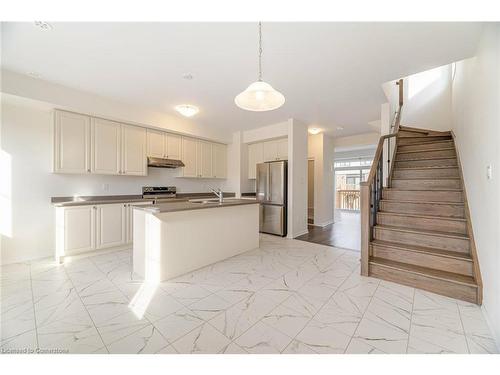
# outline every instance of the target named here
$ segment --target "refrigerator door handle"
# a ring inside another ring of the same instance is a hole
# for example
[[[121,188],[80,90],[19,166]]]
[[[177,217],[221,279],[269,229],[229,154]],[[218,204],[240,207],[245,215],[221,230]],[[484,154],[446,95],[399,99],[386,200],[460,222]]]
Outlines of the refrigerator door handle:
[[[271,187],[272,183],[271,176],[270,164],[268,164],[267,167],[267,172],[268,176],[267,181],[267,195],[266,200],[269,202],[273,201],[271,199],[272,196],[271,193]]]

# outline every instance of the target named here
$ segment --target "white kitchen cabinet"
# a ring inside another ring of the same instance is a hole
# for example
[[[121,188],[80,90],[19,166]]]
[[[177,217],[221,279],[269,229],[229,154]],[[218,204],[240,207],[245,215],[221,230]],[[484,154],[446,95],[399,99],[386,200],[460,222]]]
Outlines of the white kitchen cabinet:
[[[143,176],[147,175],[146,139],[146,130],[147,129],[135,126],[122,124],[122,155],[121,159],[122,161],[121,174],[126,175]]]
[[[288,160],[288,143],[287,138],[283,138],[285,139],[281,139],[263,142],[263,147],[264,161]]]
[[[197,177],[202,178],[213,178],[212,167],[212,144],[208,142],[202,141],[197,141]]]
[[[264,161],[263,146],[263,142],[251,144],[248,145],[248,179],[256,179],[256,165]]]
[[[73,253],[77,253],[89,251],[95,249],[95,206],[82,206],[70,207],[62,209],[58,209],[57,218],[57,246],[64,246],[64,252],[59,248],[57,249],[58,255],[69,255]]]
[[[277,159],[280,160],[288,160],[288,139],[286,138],[282,139],[280,139],[276,141],[277,143]]]
[[[182,156],[181,149],[182,151],[182,137],[178,135],[167,133],[166,136],[166,157],[170,159],[173,159],[180,160]]]
[[[147,129],[147,156],[150,157],[165,158],[165,147],[166,149],[165,140],[165,132],[151,129]]]
[[[96,222],[96,249],[120,246],[126,243],[126,214],[127,204],[123,203],[118,204],[111,204],[97,205]]]
[[[223,144],[213,143],[212,146],[212,170],[213,178],[220,178],[222,179],[227,177],[227,146]]]
[[[90,132],[91,122],[89,116],[63,111],[55,111],[54,142],[54,161],[53,170],[57,173],[66,173],[83,174],[90,173]]]
[[[197,169],[197,140],[192,138],[186,137],[182,137],[182,157],[181,159],[185,166],[182,169],[182,177],[198,177]]]
[[[97,174],[120,174],[121,168],[121,124],[117,122],[107,120],[98,118],[92,118],[91,137],[91,172]]]

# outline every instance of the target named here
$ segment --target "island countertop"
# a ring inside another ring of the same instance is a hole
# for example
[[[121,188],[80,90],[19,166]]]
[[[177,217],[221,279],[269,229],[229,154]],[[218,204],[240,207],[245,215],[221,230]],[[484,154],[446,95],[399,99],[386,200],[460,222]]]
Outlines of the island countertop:
[[[259,202],[254,200],[242,199],[225,199],[223,203],[215,202],[202,203],[193,201],[184,201],[161,203],[147,206],[143,206],[135,207],[134,208],[150,212],[154,214],[163,213],[194,210],[206,209],[211,208],[219,208],[235,206],[255,204],[259,204]]]

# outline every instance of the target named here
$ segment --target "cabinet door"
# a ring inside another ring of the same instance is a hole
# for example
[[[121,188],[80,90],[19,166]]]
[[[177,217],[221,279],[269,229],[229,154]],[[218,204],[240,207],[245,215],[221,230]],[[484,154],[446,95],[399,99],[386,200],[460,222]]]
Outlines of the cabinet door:
[[[63,208],[63,224],[57,223],[57,225],[64,225],[64,256],[72,253],[88,251],[95,249],[95,206],[89,205],[84,206]]]
[[[97,235],[96,248],[99,249],[123,245],[126,241],[126,214],[127,204],[105,204],[96,206],[97,208],[97,215],[96,219]]]
[[[249,152],[248,161],[248,179],[256,179],[256,165],[264,161],[263,150],[263,143],[256,143],[248,145],[248,154]]]
[[[278,142],[276,141],[265,141],[267,142],[263,142],[263,151],[264,161],[272,161],[277,160],[278,150]]]
[[[120,153],[121,149],[121,124],[116,122],[97,118],[92,118],[92,132],[91,130],[92,140],[91,144],[92,150],[92,173],[99,174],[120,174],[121,168],[121,157]]]
[[[61,111],[55,111],[54,152],[54,172],[61,173],[76,173],[81,174],[90,172],[90,117],[73,113]]]
[[[213,178],[212,167],[212,144],[208,142],[202,141],[197,141],[197,176],[201,178]]]
[[[194,139],[186,137],[182,137],[182,157],[181,159],[185,165],[183,168],[183,177],[197,177],[197,141]]]
[[[286,137],[285,139],[281,139],[277,141],[277,153],[278,151],[277,158],[280,160],[288,160],[288,140]]]
[[[172,159],[180,160],[182,156],[181,151],[181,144],[182,146],[181,138],[183,137],[173,134],[166,134],[166,154],[167,158]]]
[[[146,129],[130,125],[122,125],[122,174],[128,175],[147,176],[146,138]]]
[[[165,141],[166,133],[157,130],[147,129],[147,156],[161,158],[165,157],[166,152],[165,151],[165,145],[166,147]]]
[[[212,145],[212,172],[214,178],[226,178],[227,162],[227,150],[226,145],[214,143]]]

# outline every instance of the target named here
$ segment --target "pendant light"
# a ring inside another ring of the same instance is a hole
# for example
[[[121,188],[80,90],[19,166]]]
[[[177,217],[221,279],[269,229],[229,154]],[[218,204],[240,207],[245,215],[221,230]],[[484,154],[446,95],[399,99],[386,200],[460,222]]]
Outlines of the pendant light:
[[[263,81],[262,80],[262,66],[261,62],[262,54],[262,31],[261,22],[259,22],[259,54],[258,58],[259,62],[259,70],[258,81],[253,83],[249,86],[235,98],[235,104],[242,109],[252,111],[268,111],[276,109],[282,106],[285,102],[285,97],[280,92],[275,90],[271,85]]]

